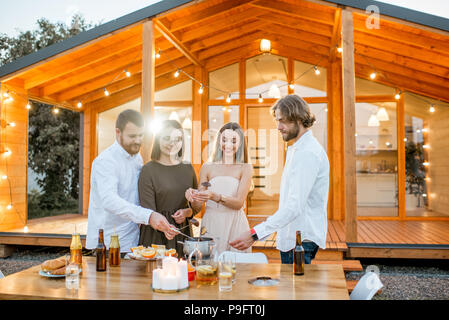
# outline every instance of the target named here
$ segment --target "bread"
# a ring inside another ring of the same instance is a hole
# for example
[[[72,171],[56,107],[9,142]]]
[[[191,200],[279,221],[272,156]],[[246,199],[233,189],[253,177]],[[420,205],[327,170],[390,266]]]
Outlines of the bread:
[[[63,267],[65,268],[65,259],[63,258],[60,258],[56,259],[48,260],[42,263],[41,266],[42,271],[53,273],[51,272],[59,269]]]
[[[51,274],[54,275],[65,275],[66,269],[66,267],[64,266],[60,268],[55,270],[50,271]]]

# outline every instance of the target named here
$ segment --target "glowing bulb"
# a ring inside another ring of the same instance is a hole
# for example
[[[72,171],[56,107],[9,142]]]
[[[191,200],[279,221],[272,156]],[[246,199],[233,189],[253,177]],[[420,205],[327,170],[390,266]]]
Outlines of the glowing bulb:
[[[435,109],[433,105],[433,104],[432,104],[429,109],[429,112],[433,113],[434,111],[435,113]]]
[[[28,233],[29,229],[28,230],[28,226],[25,226],[23,230],[24,233]]]
[[[226,107],[222,107],[222,111],[226,111],[228,109]]]
[[[5,151],[5,156],[7,156],[11,155],[12,152],[8,149]]]
[[[227,103],[230,103],[231,101],[231,94],[229,94],[226,100]]]
[[[328,108],[325,108],[325,112],[328,112]]]
[[[401,99],[400,98],[400,93],[396,93],[395,98],[397,100]]]
[[[82,107],[82,103],[80,100],[77,104],[77,107],[80,108]]]
[[[357,135],[359,134],[355,133],[355,137],[359,136]]]
[[[2,175],[2,179],[5,180],[8,178],[7,175]]]
[[[174,77],[177,78],[178,77],[180,73],[179,69],[174,73]]]
[[[160,49],[156,54],[155,56],[158,60],[160,58],[161,54],[160,53]]]
[[[421,131],[426,133],[427,131],[428,133],[428,129],[427,128],[423,128]]]
[[[425,149],[429,149],[430,147],[430,146],[426,144],[427,145],[423,145],[424,150]]]
[[[258,102],[261,103],[263,102],[263,99],[261,94],[259,94]]]
[[[295,87],[295,86],[292,82],[290,85],[289,83],[289,87],[292,91]]]
[[[4,98],[9,98],[10,96],[9,95],[9,91],[8,91],[3,94]]]
[[[127,77],[130,77],[131,75],[131,73],[125,69],[125,73]]]
[[[318,75],[320,74],[320,70],[315,66],[314,65],[315,74]]]
[[[431,179],[430,177],[426,177],[425,179],[428,183],[429,181],[430,183]]]
[[[342,47],[337,47],[337,52],[342,53],[343,51]]]
[[[105,88],[104,87],[104,92],[105,96],[109,96],[109,91]]]
[[[29,109],[27,110],[31,109],[31,105],[29,103],[26,105],[26,109]]]
[[[425,166],[429,166],[430,165],[429,162],[423,162],[424,167]]]
[[[204,90],[203,87],[203,85],[201,85],[198,91],[199,94],[202,94]]]
[[[157,134],[162,128],[162,121],[160,119],[156,118],[157,119],[152,120],[150,124],[149,130],[154,134]]]
[[[407,142],[409,140],[406,138],[404,138],[404,142]]]
[[[378,73],[374,72],[370,74],[370,78],[374,80],[376,78],[377,74]]]
[[[14,127],[16,126],[15,122],[10,122],[12,123],[8,123],[9,126]]]
[[[8,209],[6,210],[11,210],[12,208],[12,204],[9,204],[6,208]]]
[[[59,113],[59,109],[58,108],[54,108],[53,111],[54,114],[58,114]]]

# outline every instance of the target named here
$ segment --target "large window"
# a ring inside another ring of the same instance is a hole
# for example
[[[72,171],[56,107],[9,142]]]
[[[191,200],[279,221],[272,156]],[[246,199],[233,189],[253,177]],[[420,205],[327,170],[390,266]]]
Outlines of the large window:
[[[231,99],[239,99],[239,93],[238,95],[239,87],[239,64],[237,63],[217,70],[213,71],[209,73],[209,99],[216,99],[220,100],[225,99],[231,94]]]
[[[397,173],[398,169],[397,140],[396,103],[392,102],[386,103],[356,103],[356,149],[357,203],[359,216],[398,216],[398,184]]]
[[[405,177],[406,197],[406,215],[414,217],[419,216],[449,216],[449,167],[448,163],[449,153],[449,104],[435,101],[429,98],[407,93],[404,98],[405,106],[405,152],[406,172]]]
[[[324,97],[327,95],[326,88],[327,77],[326,75],[327,69],[317,66],[315,70],[313,65],[298,61],[295,60],[294,65],[294,83],[295,81],[294,93],[302,97]]]

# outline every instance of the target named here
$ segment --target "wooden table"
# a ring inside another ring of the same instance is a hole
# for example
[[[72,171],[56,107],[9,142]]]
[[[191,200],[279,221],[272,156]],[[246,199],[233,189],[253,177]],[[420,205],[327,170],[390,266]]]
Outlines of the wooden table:
[[[40,266],[36,266],[0,279],[0,299],[86,299],[90,300],[111,299],[137,300],[144,299],[163,300],[167,299],[196,300],[260,300],[324,299],[322,300],[333,299],[345,300],[349,299],[344,273],[341,265],[305,265],[305,276],[293,276],[291,265],[271,264],[237,264],[236,282],[231,292],[219,292],[218,284],[210,286],[197,285],[195,281],[190,282],[190,289],[175,294],[155,293],[151,289],[152,274],[146,272],[146,262],[131,260],[122,260],[120,267],[108,268],[106,272],[95,272],[95,257],[83,257],[83,272],[80,278],[80,288],[76,291],[66,290],[64,278],[47,278],[39,275]],[[256,287],[249,284],[248,280],[257,276],[267,276],[280,279],[279,285],[271,287]]]

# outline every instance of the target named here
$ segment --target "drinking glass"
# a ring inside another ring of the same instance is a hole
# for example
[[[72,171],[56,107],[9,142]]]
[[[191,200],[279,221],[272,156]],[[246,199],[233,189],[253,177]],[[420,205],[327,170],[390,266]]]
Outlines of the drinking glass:
[[[70,290],[75,289],[73,290],[78,290],[79,288],[79,277],[80,271],[79,267],[77,263],[71,263],[70,260],[70,255],[66,255],[65,257],[66,265],[65,276],[65,280],[66,288]]]
[[[225,258],[218,262],[218,266],[219,274],[218,272],[219,284],[219,291],[226,292],[231,291],[232,289],[232,264],[230,259]]]

